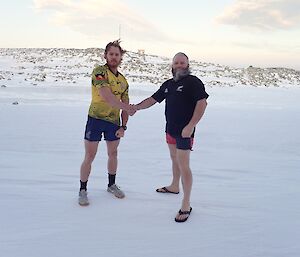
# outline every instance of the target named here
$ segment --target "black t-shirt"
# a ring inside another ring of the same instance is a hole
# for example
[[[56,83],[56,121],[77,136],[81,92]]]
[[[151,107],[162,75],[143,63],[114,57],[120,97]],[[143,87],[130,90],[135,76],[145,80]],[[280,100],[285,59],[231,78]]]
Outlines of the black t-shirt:
[[[193,75],[189,75],[176,82],[172,79],[170,79],[163,83],[159,90],[151,96],[159,103],[166,99],[165,111],[166,121],[166,132],[175,137],[180,136],[183,129],[189,122],[192,118],[197,101],[203,99],[207,99],[209,95],[206,93],[204,85],[200,79]]]

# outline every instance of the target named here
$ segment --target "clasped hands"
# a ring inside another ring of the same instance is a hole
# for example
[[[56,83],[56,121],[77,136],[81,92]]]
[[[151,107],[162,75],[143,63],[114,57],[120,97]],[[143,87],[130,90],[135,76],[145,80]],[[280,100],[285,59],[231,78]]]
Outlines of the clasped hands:
[[[129,104],[126,110],[127,113],[131,116],[132,116],[136,113],[138,109],[137,105],[133,104]]]

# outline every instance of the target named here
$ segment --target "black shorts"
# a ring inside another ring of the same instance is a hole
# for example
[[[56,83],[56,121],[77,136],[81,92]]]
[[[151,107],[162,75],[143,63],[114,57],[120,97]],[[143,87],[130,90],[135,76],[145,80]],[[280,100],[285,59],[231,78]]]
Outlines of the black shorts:
[[[179,137],[174,137],[167,133],[166,134],[166,142],[169,144],[176,144],[176,148],[178,149],[185,150],[192,150],[193,142],[194,142],[194,138],[192,137],[187,138]]]

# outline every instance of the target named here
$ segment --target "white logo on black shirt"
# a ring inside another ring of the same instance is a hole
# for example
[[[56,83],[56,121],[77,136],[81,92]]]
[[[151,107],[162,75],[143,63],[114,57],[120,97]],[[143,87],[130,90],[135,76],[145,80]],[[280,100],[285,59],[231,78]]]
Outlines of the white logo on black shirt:
[[[177,87],[176,91],[182,92],[183,86],[178,86],[180,87]]]
[[[164,93],[168,93],[168,88],[166,88],[164,92]]]

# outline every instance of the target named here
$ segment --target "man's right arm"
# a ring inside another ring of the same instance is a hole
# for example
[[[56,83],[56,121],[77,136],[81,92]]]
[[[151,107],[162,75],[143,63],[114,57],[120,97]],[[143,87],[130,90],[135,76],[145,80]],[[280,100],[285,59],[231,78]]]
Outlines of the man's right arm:
[[[161,103],[166,97],[166,85],[167,87],[166,81],[152,96],[145,99],[141,102],[139,104],[135,105],[136,110],[139,110],[146,109],[152,106],[158,102]]]
[[[111,91],[109,87],[103,87],[99,88],[99,93],[107,103],[114,107],[124,110],[130,115],[133,115],[135,111],[134,107],[126,103],[120,101]]]
[[[136,110],[140,110],[149,108],[150,107],[156,103],[158,102],[152,97],[150,97],[143,100],[143,101],[136,105],[135,104]]]

